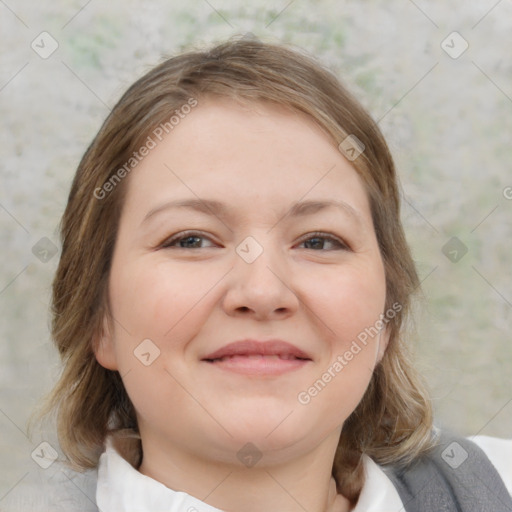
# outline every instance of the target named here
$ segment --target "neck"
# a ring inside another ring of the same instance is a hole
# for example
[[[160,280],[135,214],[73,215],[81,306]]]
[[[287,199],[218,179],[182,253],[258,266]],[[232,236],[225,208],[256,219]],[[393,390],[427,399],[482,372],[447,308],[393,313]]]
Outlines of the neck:
[[[336,494],[335,482],[331,475],[333,458],[339,434],[328,438],[319,446],[310,452],[282,463],[264,464],[265,456],[252,467],[247,467],[201,457],[196,454],[184,451],[181,447],[154,439],[149,442],[143,442],[143,459],[139,469],[141,473],[162,483],[172,490],[185,492],[216,508],[228,512],[258,512],[272,510],[278,510],[285,512],[348,512],[351,504],[342,496]]]

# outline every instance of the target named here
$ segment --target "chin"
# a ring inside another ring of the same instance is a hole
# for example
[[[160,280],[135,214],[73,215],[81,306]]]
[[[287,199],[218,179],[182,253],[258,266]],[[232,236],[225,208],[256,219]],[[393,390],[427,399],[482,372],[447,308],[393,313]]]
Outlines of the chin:
[[[282,410],[280,415],[261,413],[242,419],[239,415],[235,420],[224,424],[232,436],[223,440],[229,444],[229,451],[234,450],[240,457],[239,450],[246,450],[260,452],[265,455],[265,461],[269,462],[269,457],[276,456],[281,460],[286,453],[294,454],[296,450],[303,450],[306,442],[313,443],[319,429],[293,418],[294,414],[290,414],[291,409],[284,415]]]

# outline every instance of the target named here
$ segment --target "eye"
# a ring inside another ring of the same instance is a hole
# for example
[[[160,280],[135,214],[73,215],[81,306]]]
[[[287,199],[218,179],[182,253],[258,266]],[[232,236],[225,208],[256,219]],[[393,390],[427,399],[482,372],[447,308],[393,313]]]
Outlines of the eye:
[[[200,232],[192,231],[188,231],[186,232],[182,232],[172,236],[163,242],[160,247],[163,248],[175,248],[192,249],[210,247],[214,246],[210,239]],[[210,242],[210,245],[203,245],[204,241]]]
[[[332,235],[327,234],[325,233],[317,232],[308,235],[308,238],[304,239],[299,245],[303,245],[305,249],[320,250],[349,250],[348,245],[338,238]]]

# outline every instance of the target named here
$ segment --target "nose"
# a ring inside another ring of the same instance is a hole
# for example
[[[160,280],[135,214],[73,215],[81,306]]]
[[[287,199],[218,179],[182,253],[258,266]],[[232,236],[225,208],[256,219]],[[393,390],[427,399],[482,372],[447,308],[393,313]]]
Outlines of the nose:
[[[277,253],[266,246],[260,256],[250,263],[235,252],[233,269],[228,275],[227,289],[223,299],[223,309],[230,316],[246,317],[256,320],[275,320],[288,318],[296,312],[300,305],[299,298],[293,288],[293,278],[286,264],[285,258],[276,254]]]

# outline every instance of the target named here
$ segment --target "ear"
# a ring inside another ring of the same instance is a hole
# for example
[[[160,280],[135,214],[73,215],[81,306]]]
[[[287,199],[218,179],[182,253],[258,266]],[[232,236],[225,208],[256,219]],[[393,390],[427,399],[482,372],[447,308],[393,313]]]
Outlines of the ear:
[[[93,341],[93,349],[96,359],[100,365],[109,370],[118,370],[115,348],[114,337],[105,314],[103,319],[102,326],[99,333],[95,337]]]

